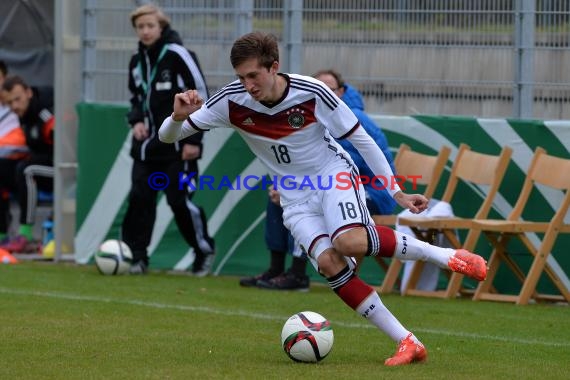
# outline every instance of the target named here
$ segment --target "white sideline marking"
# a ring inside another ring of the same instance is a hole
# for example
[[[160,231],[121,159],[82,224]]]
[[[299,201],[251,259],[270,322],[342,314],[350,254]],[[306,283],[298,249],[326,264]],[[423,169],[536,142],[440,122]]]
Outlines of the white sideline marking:
[[[289,316],[282,316],[252,312],[244,310],[236,310],[218,309],[209,307],[171,304],[168,304],[138,300],[129,300],[108,298],[65,293],[31,291],[0,287],[0,293],[18,295],[22,295],[80,301],[89,301],[105,303],[112,303],[133,305],[161,309],[170,309],[228,316],[233,316],[253,318],[275,321],[285,321]],[[553,347],[570,347],[570,343],[566,342],[558,342],[534,340],[472,333],[467,333],[445,330],[414,328],[413,330],[418,332],[438,335],[459,337],[463,338],[480,339],[505,342],[518,344],[537,345]],[[331,320],[332,325],[353,328],[375,329],[377,328],[369,324],[346,322]]]

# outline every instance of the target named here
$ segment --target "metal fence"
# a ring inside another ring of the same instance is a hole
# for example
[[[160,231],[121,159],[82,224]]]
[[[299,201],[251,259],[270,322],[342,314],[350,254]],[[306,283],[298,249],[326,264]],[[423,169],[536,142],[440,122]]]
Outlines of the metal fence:
[[[235,77],[229,61],[229,50],[236,37],[252,30],[272,32],[280,38],[282,70],[309,74],[323,68],[334,68],[364,94],[368,112],[395,115],[424,114],[470,115],[482,117],[514,117],[548,119],[570,119],[570,49],[570,2],[561,0],[292,0],[162,0],[157,2],[171,18],[173,27],[181,33],[186,46],[198,54],[209,86],[213,92]],[[82,96],[85,101],[125,103],[129,97],[127,90],[127,64],[138,43],[129,21],[129,12],[146,1],[122,0],[83,0]]]

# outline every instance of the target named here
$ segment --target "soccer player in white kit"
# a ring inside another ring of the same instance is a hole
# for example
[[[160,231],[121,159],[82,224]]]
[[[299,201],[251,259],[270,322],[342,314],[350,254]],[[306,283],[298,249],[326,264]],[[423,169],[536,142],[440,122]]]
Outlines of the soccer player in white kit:
[[[363,186],[358,185],[358,171],[350,157],[333,138],[347,138],[359,151],[375,174],[387,179],[390,192],[398,204],[414,213],[419,213],[426,209],[428,201],[423,195],[404,193],[398,185],[389,181],[393,174],[383,153],[360,125],[353,113],[325,84],[311,77],[279,72],[279,56],[277,40],[273,35],[253,32],[236,39],[231,49],[230,60],[238,79],[224,87],[206,102],[193,90],[175,95],[172,115],[165,119],[159,131],[160,141],[172,143],[198,132],[223,127],[232,128],[241,135],[252,151],[268,168],[281,195],[284,223],[306,252],[320,274],[326,278],[333,291],[349,306],[397,342],[398,348],[393,356],[385,360],[385,364],[391,366],[422,362],[427,359],[427,351],[417,337],[403,326],[384,305],[375,290],[359,278],[354,270],[354,258],[379,255],[404,260],[425,260],[481,281],[486,278],[486,263],[482,257],[462,249],[456,250],[437,247],[384,226],[375,225],[367,209]]]

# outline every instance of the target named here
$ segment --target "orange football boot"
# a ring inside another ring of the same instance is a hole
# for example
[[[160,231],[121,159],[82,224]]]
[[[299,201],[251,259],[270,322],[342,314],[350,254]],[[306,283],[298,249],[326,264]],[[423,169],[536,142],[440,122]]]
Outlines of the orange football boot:
[[[458,249],[453,256],[449,259],[448,264],[449,268],[454,271],[479,281],[485,280],[487,275],[487,270],[486,261],[480,256],[463,249]]]
[[[407,337],[400,341],[398,348],[395,354],[391,357],[385,360],[385,366],[391,366],[408,365],[406,364],[425,362],[427,359],[427,351],[422,343],[418,342],[416,343],[412,338],[412,332]]]

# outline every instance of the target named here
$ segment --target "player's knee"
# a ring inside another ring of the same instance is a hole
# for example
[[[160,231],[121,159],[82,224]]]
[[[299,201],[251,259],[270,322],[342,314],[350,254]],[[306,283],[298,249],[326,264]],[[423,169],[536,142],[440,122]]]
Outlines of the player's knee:
[[[328,278],[335,275],[344,268],[347,264],[342,255],[333,249],[330,249],[320,254],[317,260],[319,271],[325,278]]]
[[[360,257],[366,254],[367,246],[367,240],[366,233],[364,228],[355,228],[343,233],[336,238],[333,242],[334,248],[344,256],[356,257]]]
[[[354,248],[353,248],[349,238],[348,240],[344,235],[339,236],[333,243],[335,249],[344,255],[349,256],[351,256],[351,254]]]

